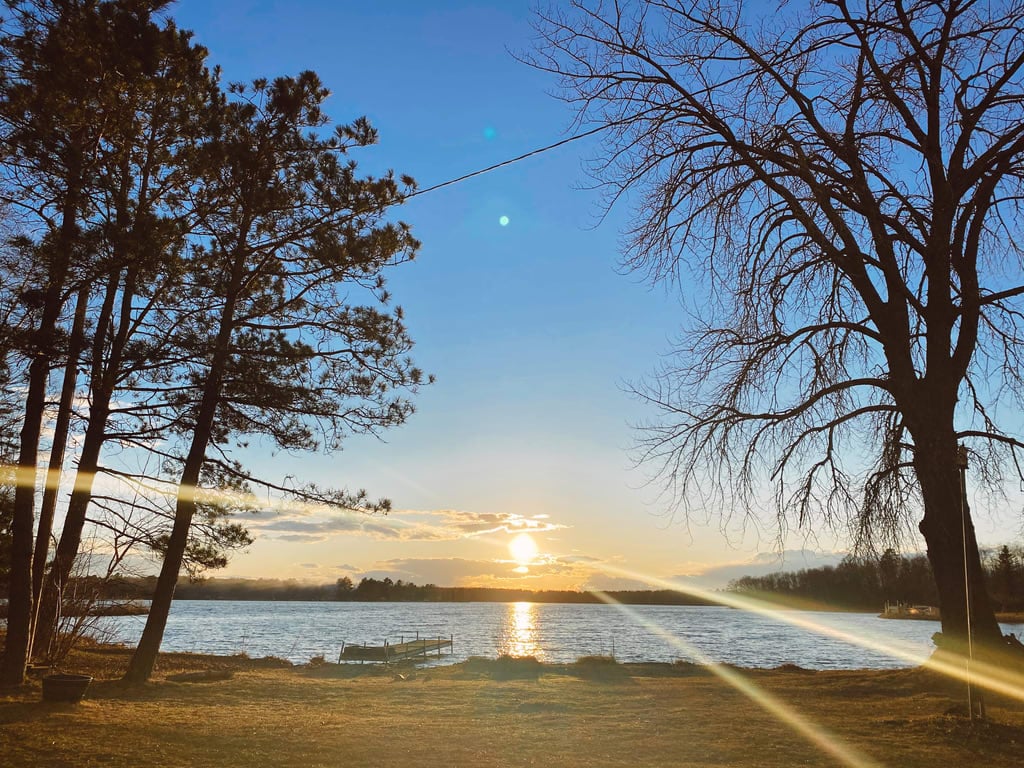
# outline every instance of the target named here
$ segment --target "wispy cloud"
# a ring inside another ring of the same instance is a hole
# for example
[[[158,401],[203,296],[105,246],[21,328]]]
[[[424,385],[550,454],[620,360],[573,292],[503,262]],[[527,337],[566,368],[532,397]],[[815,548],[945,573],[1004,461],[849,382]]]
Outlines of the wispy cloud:
[[[693,584],[706,588],[715,589],[727,586],[730,581],[746,576],[761,576],[780,571],[791,571],[837,565],[845,556],[846,552],[817,552],[805,549],[796,549],[779,552],[762,552],[746,560],[712,566],[696,566],[687,573],[671,577],[670,580]]]
[[[322,510],[299,509],[276,512],[261,512],[246,518],[246,524],[258,535],[283,541],[308,542],[324,541],[339,535],[362,535],[381,540],[410,541],[440,541],[464,539],[499,533],[515,533],[522,532],[543,533],[567,527],[550,521],[546,516],[528,517],[513,513],[452,510],[408,510],[392,512],[386,515],[372,515],[350,512],[326,513]]]
[[[517,561],[501,559],[492,560],[459,558],[396,558],[376,563],[373,568],[364,574],[376,578],[391,577],[421,584],[432,583],[442,586],[473,586],[572,589],[586,588],[599,572],[601,559],[582,555],[559,556],[542,553],[524,569]]]

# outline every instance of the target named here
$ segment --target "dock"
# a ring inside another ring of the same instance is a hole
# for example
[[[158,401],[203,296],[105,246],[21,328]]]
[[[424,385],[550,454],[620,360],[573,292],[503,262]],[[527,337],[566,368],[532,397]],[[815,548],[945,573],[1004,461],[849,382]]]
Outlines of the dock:
[[[394,661],[421,658],[426,659],[433,655],[441,656],[443,650],[448,649],[450,654],[453,644],[453,637],[420,637],[418,632],[414,638],[401,637],[399,641],[394,643],[385,640],[383,645],[355,644],[344,643],[338,657],[339,663],[349,661],[388,663]]]

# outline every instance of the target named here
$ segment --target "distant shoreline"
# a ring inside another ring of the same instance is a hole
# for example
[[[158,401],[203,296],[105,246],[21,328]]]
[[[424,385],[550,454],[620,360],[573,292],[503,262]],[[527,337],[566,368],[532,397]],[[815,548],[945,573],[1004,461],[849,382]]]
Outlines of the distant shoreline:
[[[878,616],[884,619],[918,621],[930,621],[937,622],[941,621],[941,617],[936,614],[912,614],[908,613],[894,614],[887,614],[883,613]],[[1007,624],[1024,624],[1024,612],[997,612],[995,615],[997,622]]]

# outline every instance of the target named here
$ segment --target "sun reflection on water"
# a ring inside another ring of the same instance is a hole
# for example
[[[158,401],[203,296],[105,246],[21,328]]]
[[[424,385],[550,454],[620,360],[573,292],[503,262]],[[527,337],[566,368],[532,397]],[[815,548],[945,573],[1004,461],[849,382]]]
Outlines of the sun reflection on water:
[[[529,602],[518,602],[509,605],[498,648],[499,654],[517,657],[533,656],[540,660],[544,660],[544,653],[537,641],[537,627],[535,605]]]

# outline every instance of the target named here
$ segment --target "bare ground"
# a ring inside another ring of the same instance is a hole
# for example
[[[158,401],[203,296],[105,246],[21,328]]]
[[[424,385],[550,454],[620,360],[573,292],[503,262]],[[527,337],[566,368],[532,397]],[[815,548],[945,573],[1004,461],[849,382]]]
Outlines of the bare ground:
[[[825,744],[843,744],[853,765],[920,766],[1020,766],[1024,760],[1024,703],[988,696],[988,721],[972,724],[961,713],[964,688],[923,670],[814,672],[792,667],[775,670],[734,670],[742,680],[799,713],[819,731],[820,745],[706,669],[691,665],[622,665],[598,658],[574,665],[540,665],[528,660],[471,660],[459,665],[429,668],[323,664],[293,667],[283,660],[163,654],[153,684],[128,690],[116,682],[127,661],[126,649],[97,646],[75,653],[64,669],[96,676],[85,701],[77,705],[42,703],[38,679],[22,689],[0,691],[0,766],[200,766],[214,768],[350,766],[755,766],[762,768],[845,764]]]

